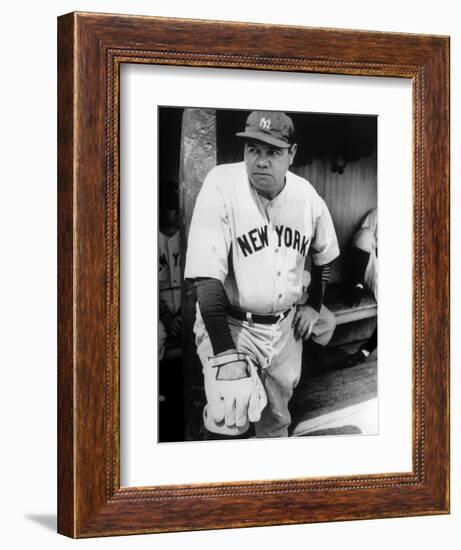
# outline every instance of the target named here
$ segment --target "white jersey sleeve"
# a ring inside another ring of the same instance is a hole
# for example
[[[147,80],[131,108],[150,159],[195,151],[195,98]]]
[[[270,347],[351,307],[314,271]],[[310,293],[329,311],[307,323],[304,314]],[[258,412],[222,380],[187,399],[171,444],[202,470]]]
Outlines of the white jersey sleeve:
[[[188,239],[185,270],[185,279],[192,279],[202,277],[214,278],[224,282],[228,273],[228,257],[231,244],[231,235],[229,225],[229,220],[222,194],[217,184],[216,167],[208,174],[200,191],[194,209]]]
[[[321,266],[329,263],[339,256],[339,247],[333,222],[329,211],[324,201],[320,196],[316,194],[317,199],[314,210],[315,219],[314,222],[314,232],[311,244],[312,254],[312,260],[315,265]]]
[[[368,228],[373,232],[375,240],[376,246],[377,246],[378,235],[377,224],[377,209],[375,208],[368,212],[368,213],[363,220],[361,224],[361,228]]]

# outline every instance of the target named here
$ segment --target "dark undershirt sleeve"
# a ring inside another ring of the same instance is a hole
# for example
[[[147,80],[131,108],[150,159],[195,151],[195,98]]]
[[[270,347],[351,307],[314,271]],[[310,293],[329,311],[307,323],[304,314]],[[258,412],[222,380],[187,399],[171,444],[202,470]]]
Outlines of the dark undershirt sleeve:
[[[218,354],[235,347],[230,331],[227,320],[228,304],[228,300],[222,284],[219,280],[212,278],[205,278],[197,280],[197,297],[202,317],[212,345],[214,355]]]
[[[309,296],[306,303],[318,312],[320,312],[323,302],[326,289],[331,273],[331,261],[330,263],[320,266],[313,264],[311,274],[311,283],[309,289]]]

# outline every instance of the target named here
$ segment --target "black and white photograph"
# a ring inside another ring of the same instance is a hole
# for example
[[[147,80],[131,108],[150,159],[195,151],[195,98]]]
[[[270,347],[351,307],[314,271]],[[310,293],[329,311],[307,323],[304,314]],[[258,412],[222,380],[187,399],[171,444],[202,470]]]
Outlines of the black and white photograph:
[[[272,111],[158,106],[158,356],[158,442],[168,442],[323,436],[369,435],[378,433],[378,240],[377,115]]]
[[[459,150],[461,142],[461,31],[457,2],[409,3],[393,0],[375,6],[363,0],[319,2],[114,1],[5,2],[2,35],[6,52],[2,86],[3,174],[0,196],[2,247],[1,298],[3,390],[0,402],[2,422],[2,545],[6,550],[126,549],[272,550],[310,546],[325,549],[386,550],[398,545],[419,550],[459,549],[461,456],[460,434],[461,338],[460,277],[461,194]]]

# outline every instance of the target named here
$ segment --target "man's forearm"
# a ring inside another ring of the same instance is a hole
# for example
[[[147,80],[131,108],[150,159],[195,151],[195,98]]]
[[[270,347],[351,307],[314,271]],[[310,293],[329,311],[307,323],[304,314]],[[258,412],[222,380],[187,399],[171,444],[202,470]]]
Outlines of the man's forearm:
[[[306,303],[318,312],[320,312],[331,273],[331,263],[320,266],[313,265],[311,273],[311,283],[309,289],[309,295]]]
[[[215,356],[228,350],[235,349],[235,345],[231,335],[227,320],[228,308],[228,301],[222,284],[219,280],[211,278],[204,278],[197,281],[197,297],[201,313],[213,350]]]

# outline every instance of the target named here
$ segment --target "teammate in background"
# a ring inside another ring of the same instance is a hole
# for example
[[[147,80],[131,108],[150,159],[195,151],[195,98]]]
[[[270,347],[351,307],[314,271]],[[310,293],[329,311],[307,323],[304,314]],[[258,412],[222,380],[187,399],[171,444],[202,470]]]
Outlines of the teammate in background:
[[[245,131],[235,134],[244,140],[244,162],[217,166],[210,171],[197,198],[190,229],[186,262],[185,277],[196,282],[197,292],[196,319],[194,329],[198,354],[202,363],[207,404],[203,412],[204,424],[209,432],[233,436],[244,434],[252,421],[257,437],[286,437],[291,420],[287,404],[300,378],[303,341],[310,338],[325,346],[331,338],[335,327],[335,318],[323,305],[323,297],[330,273],[330,264],[340,254],[333,223],[325,203],[309,182],[288,170],[292,164],[297,150],[293,122],[286,114],[279,112],[255,111],[248,116]],[[302,301],[304,269],[308,252],[311,256],[313,265],[307,302]]]
[[[351,288],[348,303],[353,307],[357,307],[360,303],[366,286],[372,291],[377,301],[377,287],[378,281],[377,276],[378,270],[377,266],[378,246],[377,219],[377,209],[373,209],[366,215],[353,239],[350,259],[351,279]],[[344,364],[345,367],[351,367],[364,362],[367,358],[377,347],[377,328],[376,326],[371,336],[355,353],[349,355]]]
[[[176,183],[171,181],[165,181],[160,184],[159,195],[159,226],[158,243],[159,257],[158,261],[159,277],[159,335],[158,340],[159,346],[158,350],[159,359],[163,359],[167,339],[180,337],[182,325],[180,313],[181,298],[180,245],[179,220],[178,187]]]

